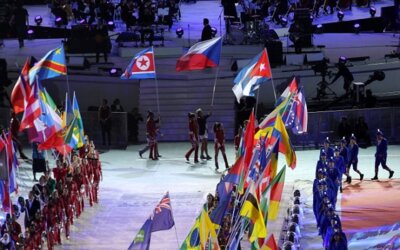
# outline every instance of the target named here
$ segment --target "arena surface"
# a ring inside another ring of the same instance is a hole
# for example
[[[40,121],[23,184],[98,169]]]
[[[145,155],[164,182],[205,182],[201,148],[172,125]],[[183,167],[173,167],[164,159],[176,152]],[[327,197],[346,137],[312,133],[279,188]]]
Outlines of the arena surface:
[[[208,193],[213,193],[221,175],[214,172],[214,161],[204,161],[199,164],[187,163],[183,156],[189,148],[190,143],[160,143],[160,152],[162,157],[159,161],[155,161],[139,158],[138,151],[143,145],[131,146],[124,150],[112,150],[101,154],[104,180],[100,183],[99,203],[90,208],[86,202],[85,211],[72,227],[70,240],[63,239],[63,244],[55,249],[127,249],[136,234],[165,192],[169,190],[176,227],[166,231],[160,231],[152,234],[150,249],[159,250],[177,249],[185,238],[199,213]],[[359,160],[359,168],[365,175],[365,181],[359,182],[357,174],[351,173],[355,180],[348,186],[344,185],[341,209],[339,199],[337,209],[342,211],[342,216],[344,220],[344,229],[348,236],[350,249],[369,249],[372,245],[371,241],[358,239],[363,235],[380,232],[378,237],[371,238],[374,245],[386,242],[399,233],[399,227],[395,230],[388,230],[387,235],[378,230],[383,228],[393,226],[394,221],[386,221],[380,224],[381,218],[390,218],[386,213],[391,206],[392,215],[400,205],[398,195],[400,155],[400,146],[389,145],[388,158],[388,164],[395,172],[393,180],[387,181],[387,172],[380,171],[381,182],[373,182],[368,180],[374,175],[374,159],[375,147],[360,149]],[[269,232],[273,232],[277,238],[280,233],[284,213],[292,195],[294,188],[301,190],[304,210],[301,244],[301,249],[322,249],[322,241],[318,235],[314,217],[312,213],[312,183],[315,173],[315,168],[319,153],[317,150],[297,151],[297,166],[295,170],[287,169],[284,193],[278,220],[270,225]],[[27,187],[33,185],[30,166],[24,163],[19,174],[22,187],[22,195],[26,195]],[[353,217],[353,213],[359,222],[366,219],[375,221],[376,227],[372,228],[368,225],[360,224],[356,231],[360,234],[355,234],[346,225],[348,219]],[[234,152],[232,144],[228,144],[227,150],[228,160],[231,165],[234,159]],[[378,186],[385,186],[385,192],[379,192],[370,190]],[[381,200],[389,201],[386,207],[376,200],[377,192]],[[366,201],[355,207],[354,202],[360,199]],[[280,155],[279,168],[286,164]],[[250,249],[243,240],[242,249]],[[373,215],[372,217],[359,217],[363,214]],[[211,156],[214,150],[210,147]]]

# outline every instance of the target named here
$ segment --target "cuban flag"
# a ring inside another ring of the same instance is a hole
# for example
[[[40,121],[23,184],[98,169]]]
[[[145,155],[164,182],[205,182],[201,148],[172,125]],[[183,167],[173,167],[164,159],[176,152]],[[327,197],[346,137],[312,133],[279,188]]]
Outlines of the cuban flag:
[[[199,70],[204,69],[210,67],[215,67],[219,65],[222,42],[221,37],[215,38],[200,42],[197,43],[190,48],[187,53],[179,58],[176,65],[176,71],[193,70]]]
[[[120,78],[125,80],[126,79],[152,79],[156,78],[155,64],[153,47],[150,47],[137,53],[131,61],[124,72],[121,76]]]
[[[234,86],[232,89],[237,99],[239,104],[241,97],[246,96],[254,96],[254,91],[258,89],[259,85],[272,78],[272,74],[269,61],[267,52],[264,47],[264,50],[251,60],[250,63],[245,66],[238,74],[234,80]]]

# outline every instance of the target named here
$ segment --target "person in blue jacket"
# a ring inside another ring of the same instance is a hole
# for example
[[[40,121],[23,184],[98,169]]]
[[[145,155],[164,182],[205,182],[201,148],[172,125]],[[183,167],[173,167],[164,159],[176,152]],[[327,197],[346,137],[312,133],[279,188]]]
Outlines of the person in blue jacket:
[[[345,234],[340,230],[336,230],[334,234],[331,237],[330,243],[329,244],[329,248],[325,248],[328,250],[347,250],[348,248],[347,243],[347,239]]]
[[[328,166],[327,165],[327,155],[324,150],[321,150],[320,154],[320,158],[317,163],[316,168],[315,178],[318,178],[318,172],[320,169],[324,172],[326,172]]]
[[[350,140],[349,149],[349,170],[350,172],[350,167],[353,166],[353,170],[359,174],[360,176],[360,181],[362,181],[364,176],[358,169],[358,157],[359,149],[356,138],[353,133]]]
[[[340,180],[340,175],[339,171],[335,166],[335,162],[333,158],[333,156],[328,162],[328,167],[327,174],[328,178],[332,181],[333,188],[334,200],[336,201],[337,194],[341,183]]]
[[[375,157],[375,176],[370,180],[378,180],[378,177],[379,165],[383,165],[381,167],[389,172],[389,179],[390,179],[394,176],[394,171],[389,168],[386,163],[387,157],[387,153],[388,145],[387,140],[384,136],[382,132],[378,129],[376,134],[377,142]]]
[[[325,152],[328,160],[329,159],[334,156],[334,151],[332,147],[330,147],[330,141],[329,137],[325,137],[327,138],[324,140],[323,146],[320,150],[320,158],[322,154],[322,152]]]
[[[340,183],[339,188],[341,193],[343,192],[342,187],[342,183],[343,175],[347,175],[347,179],[351,178],[347,172],[346,165],[345,165],[343,157],[340,154],[340,150],[336,145],[334,152],[334,164],[336,169],[338,169],[339,173],[339,181]]]
[[[339,155],[343,157],[343,159],[345,166],[346,170],[345,172],[347,177],[346,181],[349,185],[350,184],[352,179],[349,173],[349,162],[348,151],[349,151],[347,146],[347,142],[345,138],[346,137],[343,137],[340,143],[340,150]]]

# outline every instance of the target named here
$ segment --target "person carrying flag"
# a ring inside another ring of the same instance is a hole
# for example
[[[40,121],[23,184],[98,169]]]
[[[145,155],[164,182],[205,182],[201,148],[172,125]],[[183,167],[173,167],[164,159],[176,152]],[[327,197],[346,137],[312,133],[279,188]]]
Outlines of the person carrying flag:
[[[149,158],[150,159],[155,160],[159,160],[157,159],[161,156],[158,154],[157,133],[157,124],[159,123],[160,119],[159,117],[156,121],[154,118],[154,114],[152,111],[148,111],[147,119],[146,124],[146,132],[147,140],[148,144],[143,149],[139,151],[139,156],[142,158],[143,153],[150,149]]]
[[[208,139],[207,120],[211,115],[211,111],[209,114],[205,115],[203,113],[202,109],[200,108],[196,110],[198,127],[199,127],[199,138],[201,141],[201,148],[200,159],[212,160],[210,159],[212,159],[208,154],[208,149],[207,145]],[[205,156],[204,154],[205,152]]]
[[[199,162],[198,157],[198,140],[199,142],[198,133],[198,125],[196,119],[196,115],[193,113],[188,113],[189,125],[189,140],[191,144],[191,148],[189,150],[185,155],[186,160],[189,161],[189,158],[193,151],[195,152],[194,161],[194,163],[198,163]]]

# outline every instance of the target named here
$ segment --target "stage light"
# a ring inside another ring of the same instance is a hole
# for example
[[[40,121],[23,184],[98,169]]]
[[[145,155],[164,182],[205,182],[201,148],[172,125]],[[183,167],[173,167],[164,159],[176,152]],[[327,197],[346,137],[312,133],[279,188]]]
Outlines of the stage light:
[[[357,34],[359,34],[360,30],[360,25],[361,24],[358,23],[354,24],[353,29],[354,27],[354,32]]]
[[[107,25],[109,30],[112,31],[115,29],[115,23],[112,21],[108,21]]]
[[[31,29],[30,28],[27,32],[27,39],[29,40],[33,40],[34,38],[34,31]]]
[[[55,20],[55,24],[58,28],[62,26],[62,18],[61,17],[57,17]]]
[[[339,21],[343,21],[344,15],[345,14],[341,11],[340,10],[337,14],[337,16],[339,20]]]
[[[375,17],[376,11],[377,10],[373,7],[371,7],[369,11],[371,16],[371,17]]]
[[[40,26],[43,20],[41,16],[39,15],[34,18],[36,19],[34,19],[37,26]]]
[[[214,27],[212,27],[211,30],[212,37],[215,37],[217,33],[217,29]]]
[[[323,25],[322,24],[318,24],[316,27],[315,33],[318,34],[324,33],[323,32]]]
[[[111,68],[109,71],[109,75],[112,76],[117,76],[118,72],[118,69],[114,68]]]
[[[81,19],[77,22],[81,25],[87,24],[86,23],[86,19]]]
[[[287,19],[283,17],[280,19],[280,25],[281,23],[282,27],[286,27],[288,23]]]
[[[182,38],[182,37],[184,33],[184,31],[181,27],[176,29],[176,34],[178,38]]]
[[[339,59],[339,63],[346,63],[347,62],[347,58],[344,56],[340,56]]]

